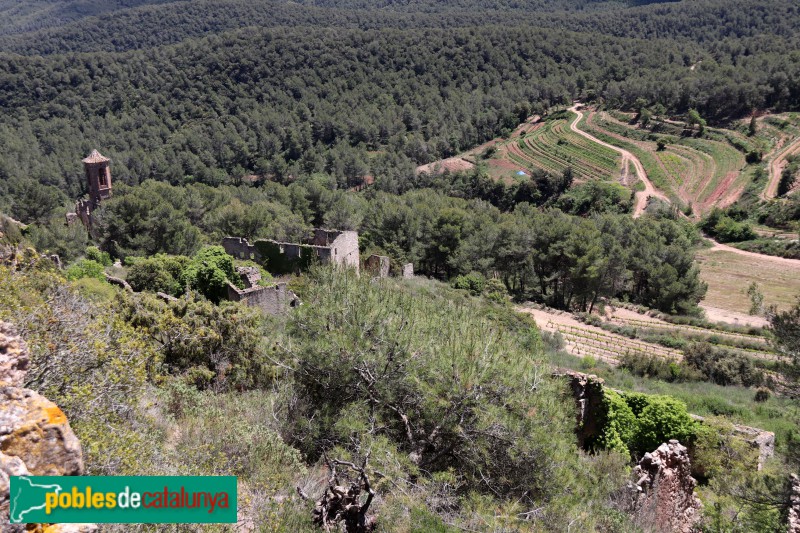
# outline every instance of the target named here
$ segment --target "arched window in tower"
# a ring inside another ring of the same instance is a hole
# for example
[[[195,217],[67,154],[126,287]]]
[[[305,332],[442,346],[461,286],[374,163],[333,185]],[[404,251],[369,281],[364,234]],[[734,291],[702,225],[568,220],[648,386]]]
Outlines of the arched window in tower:
[[[107,168],[105,167],[101,167],[98,169],[99,179],[99,183],[101,187],[107,187],[108,185],[107,174]]]

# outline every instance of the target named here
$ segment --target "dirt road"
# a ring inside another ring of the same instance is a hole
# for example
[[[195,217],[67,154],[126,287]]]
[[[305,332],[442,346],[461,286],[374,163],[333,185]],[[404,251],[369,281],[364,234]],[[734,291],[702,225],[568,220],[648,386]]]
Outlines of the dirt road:
[[[760,196],[764,200],[768,200],[776,197],[779,183],[781,178],[781,174],[787,162],[789,156],[800,154],[800,139],[796,139],[785,148],[779,152],[769,164],[769,180],[764,190]]]
[[[711,251],[726,251],[754,258],[755,259],[773,262],[777,264],[782,264],[788,266],[797,268],[800,267],[800,260],[756,253],[743,250],[723,244],[709,238],[706,239],[713,244]]]
[[[602,141],[584,131],[579,129],[577,125],[583,119],[583,113],[579,110],[580,104],[576,104],[569,109],[577,115],[576,119],[570,125],[571,130],[591,141],[611,149],[621,154],[622,158],[622,166],[623,172],[627,172],[628,163],[632,161],[638,177],[645,184],[645,190],[636,192],[636,198],[633,215],[634,219],[640,216],[644,213],[649,197],[656,197],[668,203],[669,199],[662,193],[656,189],[648,178],[641,162],[631,152]]]

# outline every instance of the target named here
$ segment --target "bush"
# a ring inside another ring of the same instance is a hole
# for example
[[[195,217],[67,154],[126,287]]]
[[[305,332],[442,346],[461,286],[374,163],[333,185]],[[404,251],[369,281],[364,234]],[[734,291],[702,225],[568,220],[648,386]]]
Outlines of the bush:
[[[81,259],[70,265],[66,270],[65,275],[68,280],[73,281],[83,278],[93,278],[98,280],[105,281],[103,265],[91,259]]]
[[[186,290],[181,281],[185,278],[183,272],[191,259],[184,256],[172,256],[164,254],[159,254],[153,257],[137,259],[128,269],[127,280],[133,289],[138,292],[144,291],[161,292],[175,296],[179,295]]]
[[[661,444],[671,439],[676,439],[684,444],[688,443],[694,435],[696,430],[695,423],[689,415],[685,404],[679,400],[666,396],[650,396],[645,406],[637,418],[637,425],[633,443],[633,447],[636,451],[643,452],[653,451]]]
[[[622,397],[614,391],[606,389],[603,396],[601,425],[602,429],[596,445],[603,449],[616,451],[624,454],[628,454],[633,442],[637,426],[636,416],[630,407]]]
[[[111,266],[113,263],[109,254],[100,250],[100,249],[95,246],[89,246],[86,250],[86,258],[97,262],[106,267]]]
[[[220,246],[207,246],[194,255],[184,270],[182,276],[182,284],[195,290],[213,302],[217,303],[227,296],[227,285],[229,281],[236,285],[241,287],[241,281],[235,271],[232,257]]]
[[[716,237],[721,242],[739,242],[753,239],[757,236],[749,224],[742,222],[738,222],[719,209],[715,209],[697,225],[709,235]]]
[[[287,329],[296,346],[284,354],[283,364],[293,366],[297,399],[291,415],[295,423],[288,431],[302,451],[313,460],[337,442],[345,446],[360,438],[375,439],[372,421],[380,421],[379,435],[398,447],[412,467],[432,473],[455,470],[461,481],[479,492],[527,501],[562,491],[559,470],[575,459],[573,442],[573,403],[560,395],[560,382],[535,377],[544,370],[541,347],[531,348],[530,331],[526,328],[516,332],[500,324],[493,307],[478,300],[455,298],[439,291],[420,297],[403,290],[406,284],[388,280],[378,284],[324,267],[313,273],[307,303],[290,317]]]
[[[486,284],[486,280],[483,275],[477,272],[468,273],[470,274],[458,276],[451,281],[452,286],[457,289],[469,291],[472,295],[477,296],[483,293],[484,288]]]
[[[267,358],[263,327],[266,319],[260,310],[226,301],[218,304],[192,297],[182,298],[177,302],[167,303],[148,293],[124,295],[121,304],[126,319],[153,338],[158,340],[159,358],[170,373],[183,375],[185,380],[195,386],[209,386],[221,390],[245,390],[269,385],[273,382],[274,364]]]
[[[756,392],[754,396],[754,401],[758,403],[762,403],[767,401],[771,395],[769,389],[765,388],[759,388]]]
[[[756,367],[751,358],[747,356],[726,349],[716,348],[706,343],[693,343],[685,350],[684,360],[687,365],[696,369],[703,375],[705,379],[719,385],[727,386],[731,385],[756,386],[763,384],[764,380],[764,373]]]

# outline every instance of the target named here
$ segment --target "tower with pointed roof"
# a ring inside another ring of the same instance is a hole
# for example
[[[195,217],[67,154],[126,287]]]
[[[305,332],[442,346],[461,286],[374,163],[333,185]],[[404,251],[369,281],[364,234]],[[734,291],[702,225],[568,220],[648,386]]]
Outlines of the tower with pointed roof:
[[[93,150],[89,156],[82,160],[88,185],[90,203],[89,206],[90,210],[95,209],[103,199],[111,198],[112,192],[110,165],[110,160],[102,155],[97,150]]]

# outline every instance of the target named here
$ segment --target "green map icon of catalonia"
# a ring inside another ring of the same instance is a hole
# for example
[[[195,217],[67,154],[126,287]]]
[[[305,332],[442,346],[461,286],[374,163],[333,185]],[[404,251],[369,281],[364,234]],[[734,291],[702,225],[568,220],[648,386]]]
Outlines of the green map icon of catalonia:
[[[21,476],[12,478],[10,498],[10,523],[26,523],[25,516],[30,512],[44,509],[46,504],[46,494],[55,492],[57,495],[63,491],[62,486],[55,484],[41,484],[35,483],[25,476]]]

